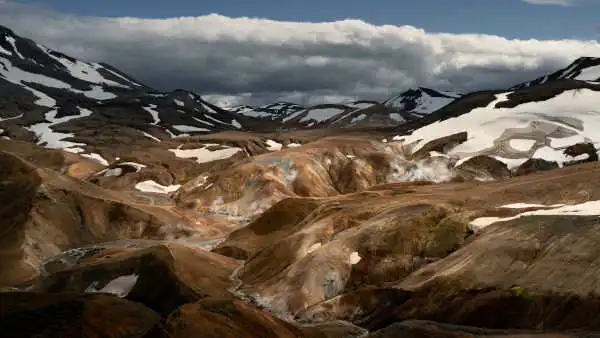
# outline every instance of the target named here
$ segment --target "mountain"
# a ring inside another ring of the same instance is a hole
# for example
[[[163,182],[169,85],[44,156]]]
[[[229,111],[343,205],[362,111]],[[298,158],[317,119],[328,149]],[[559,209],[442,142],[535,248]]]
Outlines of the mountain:
[[[600,82],[600,58],[592,57],[581,57],[576,60],[566,68],[557,71],[551,74],[545,75],[534,80],[517,85],[509,89],[512,90],[520,89],[543,84],[549,81],[568,79],[583,81],[596,82]]]
[[[271,119],[282,119],[298,111],[305,109],[305,107],[294,103],[286,102],[277,102],[259,107],[253,107],[246,105],[230,108],[229,110],[236,113],[248,116]]]
[[[3,114],[1,118],[5,128],[4,136],[12,138],[22,136],[23,130],[16,129],[15,125],[22,126],[51,147],[59,147],[58,141],[66,137],[55,130],[59,125],[64,129],[73,129],[76,137],[86,137],[77,133],[81,128],[96,129],[95,135],[105,133],[107,128],[98,128],[98,126],[117,125],[123,127],[123,135],[130,137],[134,134],[146,133],[158,138],[184,136],[189,132],[202,133],[229,130],[241,130],[245,118],[209,104],[193,93],[178,89],[170,93],[159,92],[139,83],[125,74],[106,64],[82,62],[29,40],[16,36],[10,29],[0,28],[0,104]]]
[[[432,89],[421,87],[410,89],[402,93],[383,102],[384,105],[399,111],[399,113],[404,113],[402,117],[405,120],[409,120],[422,117],[430,114],[449,104],[453,101],[461,97],[461,94],[444,91],[439,91]]]
[[[305,337],[591,337],[599,334],[600,259],[598,220],[600,209],[598,146],[600,139],[600,85],[594,75],[600,59],[582,57],[563,70],[512,88],[456,94],[418,86],[381,102],[360,100],[303,107],[286,101],[260,107],[220,108],[183,89],[160,92],[105,64],[80,61],[51,50],[2,28],[0,40],[0,265],[0,332],[11,337]]]

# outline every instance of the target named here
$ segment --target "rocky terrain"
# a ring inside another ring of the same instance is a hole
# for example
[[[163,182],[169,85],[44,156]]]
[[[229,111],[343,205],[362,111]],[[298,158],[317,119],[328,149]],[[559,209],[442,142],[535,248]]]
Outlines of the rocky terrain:
[[[600,192],[598,154],[600,115],[600,59],[580,58],[566,69],[512,88],[460,94],[415,87],[385,101],[357,101],[306,107],[282,101],[261,107],[218,107],[188,91],[158,92],[108,65],[77,60],[0,28],[0,295],[0,332],[7,337],[521,337],[600,337],[600,248]]]

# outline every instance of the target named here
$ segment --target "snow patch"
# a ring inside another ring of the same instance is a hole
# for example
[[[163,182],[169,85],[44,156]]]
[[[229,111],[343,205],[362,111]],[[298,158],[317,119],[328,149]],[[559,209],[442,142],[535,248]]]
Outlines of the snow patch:
[[[595,216],[600,215],[600,203],[599,199],[594,201],[590,201],[578,204],[568,205],[559,204],[548,206],[534,205],[542,210],[527,211],[511,217],[499,218],[501,217],[483,217],[470,221],[469,226],[474,230],[480,230],[492,224],[499,222],[504,222],[528,216]],[[527,204],[516,203],[503,206],[501,207],[510,207],[515,205],[522,206]]]
[[[352,119],[350,123],[352,124],[360,121],[366,118],[368,116],[364,113],[361,114],[353,118]]]
[[[161,142],[161,140],[150,134],[146,132],[142,132],[144,136],[145,136],[157,142]]]
[[[497,108],[496,104],[507,100],[510,92],[497,94],[495,99],[485,107],[476,108],[465,114],[433,123],[416,130],[410,135],[405,137],[406,144],[414,144],[413,152],[417,151],[427,143],[441,137],[466,131],[468,132],[468,140],[448,152],[449,155],[454,155],[462,159],[472,157],[495,147],[497,142],[506,137],[506,133],[516,133],[534,136],[542,142],[550,140],[554,144],[537,149],[531,157],[544,159],[550,161],[564,162],[570,160],[563,155],[563,149],[555,148],[565,139],[550,139],[549,135],[559,128],[575,133],[584,139],[593,142],[600,142],[600,128],[593,127],[600,125],[600,110],[597,103],[600,98],[600,92],[584,89],[565,91],[545,101],[531,102],[524,103],[511,108]],[[573,127],[569,121],[581,122],[583,131]]]
[[[524,151],[524,152],[528,151],[535,145],[536,141],[537,140],[525,139],[512,139],[509,141],[509,145],[514,149],[518,151]]]
[[[79,115],[67,116],[59,118],[56,118],[57,110],[55,109],[50,111],[45,114],[45,119],[50,123],[38,123],[24,128],[36,134],[39,139],[37,145],[42,145],[47,148],[56,149],[63,149],[67,151],[71,148],[78,146],[84,146],[87,144],[63,141],[64,138],[74,137],[74,134],[70,133],[64,133],[56,132],[50,128],[52,126],[60,123],[64,123],[74,119],[86,117],[92,114],[92,111],[84,108],[79,108],[80,113]],[[82,148],[77,148],[77,150],[72,150],[72,152],[78,152]]]
[[[140,182],[135,185],[135,188],[140,191],[145,192],[155,193],[166,194],[176,191],[182,186],[180,185],[176,185],[164,186],[158,183],[153,180],[145,180],[147,181]]]
[[[169,149],[169,151],[173,152],[176,157],[183,158],[195,158],[197,163],[206,163],[218,160],[221,160],[229,158],[233,156],[242,150],[241,148],[233,147],[226,147],[222,149],[212,150],[208,149],[208,147],[215,146],[222,146],[218,144],[204,144],[203,148],[187,149],[181,149],[182,145],[179,146],[175,149]]]
[[[155,110],[157,107],[157,105],[151,103],[149,107],[141,107],[150,114],[153,120],[154,121],[150,123],[153,125],[156,125],[162,121],[159,118],[159,112]]]
[[[233,119],[231,123],[232,125],[238,129],[242,129],[242,126],[237,120]]]
[[[267,150],[272,151],[277,151],[281,150],[283,146],[282,144],[270,139],[269,139],[265,141],[267,145]]]
[[[112,280],[103,287],[99,289],[97,287],[98,282],[94,282],[84,291],[87,293],[107,293],[116,295],[121,298],[126,297],[131,291],[136,284],[139,276],[136,274],[131,274],[118,277]]]
[[[110,165],[108,164],[110,163],[99,154],[95,153],[90,153],[88,154],[81,154],[81,156],[94,160],[106,166]]]
[[[357,251],[353,251],[355,252],[352,252],[349,258],[350,264],[353,265],[358,264],[361,260],[362,258]]]
[[[173,129],[174,128],[177,130],[184,132],[210,132],[211,130],[209,129],[192,126],[184,125],[173,125]]]
[[[14,52],[16,53],[19,58],[24,59],[26,58],[18,51],[16,44],[16,40],[14,37],[10,36],[6,36],[5,39],[12,47]]]

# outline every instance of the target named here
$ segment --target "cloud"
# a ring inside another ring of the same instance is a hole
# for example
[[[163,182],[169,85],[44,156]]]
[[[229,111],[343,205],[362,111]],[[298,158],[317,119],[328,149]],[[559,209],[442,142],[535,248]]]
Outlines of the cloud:
[[[550,5],[567,6],[571,6],[575,5],[576,1],[574,0],[521,0],[524,2],[529,4],[538,5]]]
[[[285,22],[254,18],[232,18],[214,14],[204,16],[161,19],[83,17],[61,13],[39,6],[0,1],[0,23],[13,29],[16,33],[78,58],[109,63],[151,86],[162,89],[186,88],[221,102],[259,104],[280,99],[306,103],[316,103],[349,98],[381,99],[416,85],[464,92],[479,89],[504,88],[562,68],[579,56],[600,56],[600,44],[596,41],[560,40],[553,41],[511,40],[496,36],[477,34],[454,34],[432,33],[410,26],[377,26],[358,20],[316,23],[298,22]]]

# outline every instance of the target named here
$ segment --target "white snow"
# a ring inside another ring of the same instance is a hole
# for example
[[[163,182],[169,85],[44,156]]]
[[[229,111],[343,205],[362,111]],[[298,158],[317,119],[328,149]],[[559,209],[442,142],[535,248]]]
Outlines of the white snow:
[[[67,70],[71,76],[88,82],[100,85],[106,85],[114,87],[129,88],[129,87],[117,82],[106,79],[98,72],[98,69],[106,70],[130,83],[131,81],[116,73],[105,68],[101,65],[97,63],[90,64],[77,60],[73,61],[69,59],[58,57],[52,54],[51,50],[41,45],[37,45],[41,49],[51,58],[62,64]]]
[[[93,111],[83,108],[79,108],[81,115],[66,116],[60,118],[56,118],[57,110],[51,110],[45,114],[45,119],[50,123],[38,123],[24,128],[35,133],[39,138],[38,144],[41,145],[45,143],[45,148],[60,149],[68,151],[72,148],[78,146],[84,146],[87,144],[64,141],[62,140],[69,137],[74,137],[74,134],[70,133],[66,133],[56,132],[51,129],[51,126],[69,121],[75,119],[85,117],[91,115]],[[80,152],[81,148],[77,148],[75,149],[71,149],[72,152]]]
[[[16,40],[14,37],[10,36],[6,36],[5,40],[10,43],[12,47],[14,52],[16,53],[19,58],[24,59],[26,58],[18,51],[16,44]]]
[[[151,103],[149,107],[143,107],[144,110],[148,112],[151,116],[153,120],[152,125],[156,125],[162,121],[159,118],[159,112],[155,110],[157,107],[157,105]]]
[[[403,122],[406,120],[398,113],[390,113],[389,116],[391,119],[399,122]]]
[[[579,143],[586,143],[588,140],[582,135],[575,135],[573,136],[561,138],[549,138],[550,142],[550,146],[553,148],[565,148],[572,145]]]
[[[301,147],[303,145],[296,143],[290,143],[286,146],[289,148]]]
[[[183,125],[173,125],[173,128],[183,132],[202,132],[211,131],[210,129],[202,128],[193,126]]]
[[[488,106],[474,109],[467,113],[457,117],[433,123],[417,130],[408,136],[404,136],[406,144],[414,144],[413,152],[418,150],[429,141],[460,132],[468,131],[468,140],[449,151],[449,155],[455,155],[460,158],[467,158],[477,155],[487,149],[493,149],[495,141],[506,137],[507,132],[514,134],[519,132],[521,137],[514,137],[520,139],[525,135],[539,138],[539,134],[548,136],[558,128],[563,128],[579,135],[586,140],[600,142],[600,128],[596,127],[600,125],[600,107],[597,103],[600,99],[600,93],[587,89],[566,91],[545,101],[523,103],[512,108],[495,108],[496,103],[506,100],[509,93],[497,94],[495,99]],[[562,153],[563,149],[553,148],[546,146],[537,149],[532,157],[545,159],[551,161],[564,161],[568,160]],[[560,118],[581,120],[584,128],[583,132],[558,120]],[[550,140],[556,144],[560,139]]]
[[[520,203],[511,203],[513,204],[509,204],[498,207],[501,208],[518,209],[529,208],[552,208],[564,206],[564,204],[545,205],[541,204]]]
[[[134,162],[123,162],[116,164],[119,166],[130,166],[135,168],[136,172],[138,172],[144,168],[146,167],[146,165]]]
[[[526,139],[511,139],[509,142],[510,146],[514,149],[518,151],[524,151],[524,152],[528,151],[533,147],[536,142],[536,140]]]
[[[350,264],[354,265],[358,263],[359,263],[362,258],[357,251],[353,251],[355,252],[352,252],[349,258]]]
[[[69,84],[59,80],[40,74],[31,73],[24,71],[17,67],[14,67],[10,61],[5,59],[0,59],[0,63],[5,67],[0,66],[0,77],[1,77],[12,83],[17,84],[30,91],[44,102],[52,102],[52,105],[48,104],[39,104],[36,100],[36,104],[51,107],[55,105],[55,101],[44,94],[28,86],[27,83],[35,83],[47,87],[67,90],[76,93],[81,94],[93,99],[102,100],[111,99],[116,97],[116,95],[107,92],[100,86],[92,86],[90,90],[85,91],[74,89]]]
[[[86,288],[85,292],[90,293],[108,293],[116,295],[121,298],[126,297],[131,291],[137,282],[139,276],[136,274],[131,274],[118,277],[112,280],[99,290],[96,286],[98,282],[94,282],[87,288]]]
[[[97,69],[101,68],[106,71],[109,72],[115,76],[120,78],[126,82],[135,86],[142,87],[142,85],[130,79],[129,79],[114,71],[99,64],[95,63],[92,65]],[[113,86],[123,86],[119,83],[104,79],[105,82]]]
[[[208,115],[205,115],[203,116],[217,123],[222,124],[227,124],[224,122],[219,120],[212,117]]]
[[[5,49],[0,45],[0,53],[10,56],[12,56],[12,52],[9,51]]]
[[[173,99],[173,102],[177,105],[181,107],[185,106],[185,103],[182,101],[177,99]]]
[[[311,120],[319,122],[325,121],[343,112],[345,109],[335,108],[319,108],[315,109],[307,109],[307,114],[300,119],[300,122],[306,122]],[[285,122],[289,117],[284,119],[284,123]]]
[[[176,135],[169,130],[170,129],[165,129],[165,130],[171,137],[172,138],[176,138],[187,137],[191,135],[184,133],[177,135]]]
[[[242,126],[237,120],[233,119],[231,123],[232,125],[238,129],[242,129]]]
[[[277,151],[281,150],[283,146],[282,144],[270,139],[269,139],[265,141],[267,145],[267,149],[270,151]]]
[[[10,120],[17,119],[22,117],[25,115],[22,113],[18,115],[17,116],[4,118],[0,117],[0,122]]]
[[[81,154],[81,156],[94,160],[106,166],[110,163],[99,154],[95,153],[90,153],[88,154]]]
[[[161,142],[161,140],[150,134],[146,132],[142,132],[144,136],[148,137],[148,138],[152,139],[157,142]]]
[[[229,158],[233,156],[242,150],[241,148],[233,147],[227,147],[223,149],[213,150],[208,149],[208,147],[213,146],[221,146],[218,144],[204,144],[203,148],[187,149],[179,149],[183,146],[181,145],[174,149],[169,149],[169,151],[173,152],[176,157],[183,158],[195,158],[197,163],[205,163]]]
[[[361,114],[357,116],[353,117],[350,123],[352,124],[360,121],[366,118],[368,116],[364,113]]]
[[[475,219],[469,223],[470,227],[474,230],[478,230],[495,223],[508,221],[528,216],[595,216],[600,215],[600,201],[596,200],[594,201],[590,201],[579,204],[567,205],[560,204],[548,206],[541,205],[529,205],[532,206],[539,207],[540,210],[527,211],[511,217],[499,218],[501,217],[483,217]],[[514,206],[524,207],[526,204],[517,203],[503,206],[502,207],[514,208]]]
[[[106,169],[102,170],[95,175],[102,175],[106,177],[118,177],[122,175],[123,173],[123,172],[122,168],[115,168],[111,169]]]
[[[107,100],[112,99],[118,97],[115,94],[105,91],[103,87],[98,85],[91,86],[92,90],[83,92],[84,95],[90,98],[91,98],[99,100]]]
[[[210,126],[214,126],[214,124],[204,120],[199,119],[195,117],[191,117],[196,121]]]
[[[589,67],[588,67],[581,70],[581,73],[573,79],[579,80],[588,81],[596,81],[600,80],[600,65]]]
[[[424,91],[420,90],[421,96],[413,100],[416,104],[414,111],[420,114],[430,114],[436,111],[450,103],[461,95],[456,93],[450,92],[443,92],[443,94],[447,95],[452,97],[437,97],[431,96]],[[401,101],[407,97],[401,94],[386,101],[385,100],[385,104],[393,107],[393,108],[405,110],[405,103]]]
[[[177,191],[182,185],[176,185],[164,186],[158,183],[153,180],[145,180],[147,181],[140,182],[135,185],[135,188],[140,191],[154,193],[167,194],[171,192]]]

